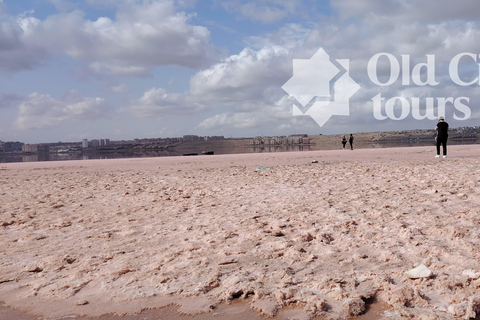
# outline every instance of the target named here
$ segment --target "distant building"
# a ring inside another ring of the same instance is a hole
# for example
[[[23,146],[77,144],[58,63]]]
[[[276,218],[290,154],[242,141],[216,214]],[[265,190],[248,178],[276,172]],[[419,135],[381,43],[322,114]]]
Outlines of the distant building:
[[[89,142],[90,147],[99,147],[100,145],[100,141],[97,139],[94,139],[90,140],[90,144]]]
[[[87,139],[83,139],[82,142],[82,148],[88,148],[89,144],[88,140]]]
[[[294,134],[296,135],[291,135],[287,137],[283,136],[265,137],[258,136],[248,142],[250,146],[265,146],[300,145],[307,145],[311,143],[310,138],[309,140],[308,135],[304,134]]]
[[[104,146],[109,146],[110,144],[110,140],[108,139],[100,139],[99,141],[99,145],[103,147]]]
[[[289,137],[299,137],[303,138],[308,137],[308,134],[291,134],[293,135],[289,135]]]
[[[24,144],[22,147],[22,151],[28,153],[47,152],[49,152],[49,145],[47,144]]]
[[[195,135],[184,135],[183,137],[183,141],[187,142],[198,141],[202,139],[199,136]]]
[[[207,136],[203,138],[205,139],[203,140],[208,141],[215,141],[224,140],[224,136]]]
[[[22,152],[37,152],[37,145],[29,144],[24,144],[22,147]]]
[[[3,147],[4,152],[21,152],[22,150],[22,146],[25,144],[21,142],[16,141],[18,142],[4,142]]]

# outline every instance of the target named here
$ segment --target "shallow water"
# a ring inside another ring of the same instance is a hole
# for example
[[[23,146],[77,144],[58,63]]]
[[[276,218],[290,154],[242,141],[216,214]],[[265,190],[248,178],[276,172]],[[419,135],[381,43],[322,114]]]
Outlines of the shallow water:
[[[28,154],[16,153],[0,153],[0,163],[28,162],[51,161],[86,160],[101,159],[141,158],[152,157],[162,157],[183,156],[182,153],[174,151],[140,151],[111,151],[107,152],[103,151],[90,151],[87,153],[67,153],[63,154],[51,153]],[[320,150],[331,150],[333,146],[329,145],[316,144],[318,145],[294,146],[283,147],[281,146],[244,147],[244,153],[270,153],[303,151],[304,152]],[[369,149],[426,146],[435,147],[433,142],[427,141],[407,142],[403,141],[397,142],[372,142],[360,141],[354,144],[354,149]],[[479,144],[480,140],[452,140],[447,144],[452,145],[460,145]],[[218,150],[211,150],[216,154],[233,154],[238,152],[238,148],[224,149]],[[338,144],[339,149],[342,147]]]

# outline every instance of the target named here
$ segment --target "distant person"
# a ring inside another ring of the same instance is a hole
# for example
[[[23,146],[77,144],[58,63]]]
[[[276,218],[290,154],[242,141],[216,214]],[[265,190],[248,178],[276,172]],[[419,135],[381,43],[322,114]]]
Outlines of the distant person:
[[[342,137],[342,142],[343,148],[344,150],[347,142],[347,140],[344,134]]]
[[[443,149],[443,158],[446,158],[447,154],[447,150],[448,130],[449,126],[447,122],[445,122],[444,116],[440,116],[437,125],[435,129],[437,131],[436,148],[437,155],[435,156],[436,158],[440,157],[440,145],[442,145]]]
[[[350,143],[351,150],[353,150],[353,143],[354,139],[353,134],[350,134],[349,141],[349,145]]]

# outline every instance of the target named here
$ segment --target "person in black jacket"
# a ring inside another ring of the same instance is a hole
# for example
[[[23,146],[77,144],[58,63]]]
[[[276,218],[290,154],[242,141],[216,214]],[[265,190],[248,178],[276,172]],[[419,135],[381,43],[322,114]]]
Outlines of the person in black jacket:
[[[353,150],[353,143],[354,139],[353,134],[350,134],[349,141],[349,145],[350,143],[351,150]]]
[[[449,126],[447,122],[445,122],[444,116],[440,116],[442,117],[439,117],[439,122],[438,122],[436,127],[437,135],[436,147],[437,155],[434,157],[440,157],[440,145],[442,145],[443,149],[443,158],[446,158],[447,154],[447,150],[448,130]]]

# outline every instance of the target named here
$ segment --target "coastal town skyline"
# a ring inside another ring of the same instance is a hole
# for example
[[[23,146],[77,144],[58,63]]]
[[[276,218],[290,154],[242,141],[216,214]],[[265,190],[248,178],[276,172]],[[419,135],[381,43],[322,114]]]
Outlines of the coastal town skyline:
[[[83,139],[80,141],[63,141],[59,140],[55,141],[36,143],[28,143],[21,141],[4,141],[0,140],[0,152],[15,152],[22,151],[26,145],[36,148],[36,146],[47,145],[57,147],[68,146],[85,149],[137,144],[144,145],[169,145],[177,143],[190,142],[208,142],[224,140],[250,140],[249,145],[265,144],[268,145],[265,141],[276,141],[271,144],[303,144],[300,142],[291,142],[285,143],[284,139],[311,139],[317,135],[311,135],[304,133],[296,133],[288,135],[269,135],[246,137],[203,136],[195,135],[185,135],[177,137],[145,137],[129,139],[113,140],[106,138]],[[369,136],[375,141],[383,141],[388,143],[390,139],[385,137],[401,135],[405,137],[404,141],[409,145],[417,140],[433,139],[436,135],[435,129],[413,129],[411,130],[406,130],[359,132],[351,133],[352,135]],[[450,134],[457,144],[464,142],[468,144],[477,143],[479,138],[480,126],[453,127],[449,129]],[[339,133],[328,135],[318,134],[318,136],[323,136],[340,139],[343,135],[347,135],[350,133]],[[402,143],[401,138],[397,143]]]
[[[443,0],[362,1],[361,7],[356,1],[264,0],[259,2],[243,0],[118,0],[88,0],[78,1],[52,0],[0,1],[0,140],[45,143],[49,141],[78,141],[106,136],[113,140],[129,140],[135,137],[171,137],[187,135],[241,137],[290,135],[295,133],[320,134],[435,128],[437,118],[443,114],[451,127],[476,126],[480,115],[479,47],[480,31],[479,2],[472,0],[463,0],[459,5]],[[310,115],[311,103],[336,98],[338,77],[345,74],[359,87],[350,92],[348,108],[333,106],[322,111],[332,115],[319,124]],[[329,58],[335,71],[322,93],[310,84],[325,80],[295,68],[310,60],[321,49]],[[284,85],[291,79],[295,80],[286,92]]]

